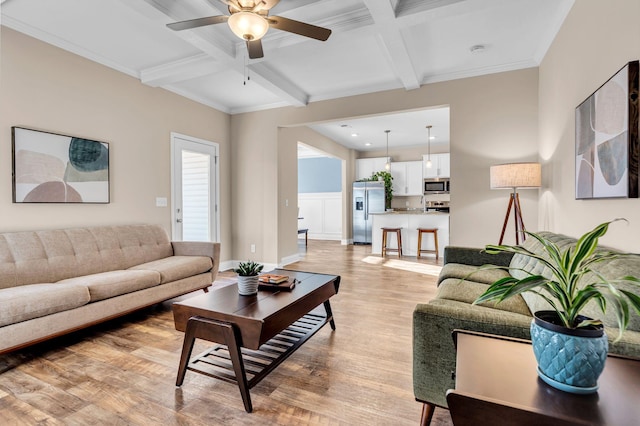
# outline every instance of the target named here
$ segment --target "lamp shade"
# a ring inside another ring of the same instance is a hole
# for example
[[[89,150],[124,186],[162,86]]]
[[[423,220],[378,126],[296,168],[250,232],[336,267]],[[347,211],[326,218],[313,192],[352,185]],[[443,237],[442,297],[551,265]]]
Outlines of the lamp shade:
[[[269,28],[269,23],[265,18],[255,13],[246,11],[241,11],[232,14],[228,20],[228,24],[232,31],[240,38],[248,41],[257,40],[263,37]]]
[[[511,188],[539,188],[541,185],[541,167],[540,163],[532,162],[526,163],[510,163],[491,166],[490,171],[490,185],[491,189]]]

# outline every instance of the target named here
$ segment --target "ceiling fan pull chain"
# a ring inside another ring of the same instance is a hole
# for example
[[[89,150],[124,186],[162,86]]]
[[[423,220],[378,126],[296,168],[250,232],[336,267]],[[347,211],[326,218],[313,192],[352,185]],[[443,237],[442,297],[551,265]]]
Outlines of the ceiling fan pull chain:
[[[246,84],[249,78],[248,77],[248,70],[247,63],[248,59],[246,54],[244,57],[244,65],[243,76],[244,78],[243,85],[247,86],[246,85]]]
[[[244,77],[243,85],[247,86],[246,85],[249,80],[250,82],[250,71],[248,67],[248,57],[249,56],[245,55],[244,60],[244,73],[243,77]]]

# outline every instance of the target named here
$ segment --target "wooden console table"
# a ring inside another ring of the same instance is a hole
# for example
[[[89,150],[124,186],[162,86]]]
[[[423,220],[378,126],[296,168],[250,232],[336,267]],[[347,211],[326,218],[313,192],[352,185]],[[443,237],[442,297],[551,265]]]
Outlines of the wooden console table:
[[[456,330],[454,336],[457,346],[456,388],[447,392],[447,400],[454,425],[548,426],[591,425],[632,426],[640,424],[640,405],[637,400],[640,393],[640,361],[610,355],[607,359],[604,371],[598,380],[599,388],[597,393],[586,395],[577,395],[564,392],[551,387],[538,378],[536,370],[537,365],[530,342],[506,337]]]

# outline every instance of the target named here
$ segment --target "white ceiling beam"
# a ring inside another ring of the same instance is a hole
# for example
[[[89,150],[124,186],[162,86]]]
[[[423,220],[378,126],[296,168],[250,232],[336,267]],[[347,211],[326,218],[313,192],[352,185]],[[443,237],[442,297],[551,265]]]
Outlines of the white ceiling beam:
[[[391,3],[391,0],[363,0],[363,2],[369,11],[373,19],[377,24],[381,24],[391,22],[395,20],[395,12]]]
[[[282,77],[282,74],[275,71],[270,68],[264,63],[256,63],[248,66],[250,73],[251,82],[258,84],[267,90],[294,106],[304,106],[308,104],[308,95],[290,81]]]
[[[469,0],[404,0],[398,4],[396,11],[397,17],[419,14],[437,9],[445,8],[456,3],[465,2]],[[468,3],[464,8],[469,8]]]
[[[169,4],[161,0],[118,0],[149,19],[155,20],[160,24],[165,25],[170,22],[183,20],[182,16],[178,10],[180,5],[172,0]],[[213,41],[204,37],[199,33],[192,31],[174,31],[167,28],[167,31],[174,32],[176,36],[181,38],[203,52],[218,60],[231,60],[235,58],[235,46],[231,43],[225,43],[221,40],[217,40]]]
[[[396,18],[394,10],[390,0],[385,1],[377,0],[363,0],[365,5],[369,9],[378,30],[376,34],[389,63],[406,90],[412,90],[420,87],[420,81],[412,63],[410,55],[403,37],[398,27],[395,23]]]
[[[143,70],[140,74],[141,82],[154,87],[169,87],[174,83],[215,73],[224,69],[237,67],[239,63],[239,56],[245,53],[234,47],[242,45],[240,43],[232,44],[232,49],[220,49],[220,46],[206,40],[193,31],[175,31],[176,36],[181,37],[202,51],[205,54],[164,64]],[[289,104],[297,106],[305,106],[308,102],[308,95],[280,74],[258,62],[250,66],[252,82],[275,94]],[[166,22],[167,16],[176,21],[182,19],[180,13],[176,11],[177,5],[171,0],[168,4],[166,0],[143,0],[136,6],[130,5],[138,11],[142,8],[152,8],[154,15],[161,14]],[[119,0],[125,2],[128,0]]]
[[[406,90],[416,89],[420,87],[420,81],[417,75],[414,67],[404,39],[400,31],[394,28],[381,28],[377,34],[378,39],[389,63]]]
[[[198,55],[153,67],[144,69],[140,71],[140,79],[142,83],[154,87],[158,87],[208,75],[213,74],[228,68],[228,63],[216,61],[208,55],[203,53]]]

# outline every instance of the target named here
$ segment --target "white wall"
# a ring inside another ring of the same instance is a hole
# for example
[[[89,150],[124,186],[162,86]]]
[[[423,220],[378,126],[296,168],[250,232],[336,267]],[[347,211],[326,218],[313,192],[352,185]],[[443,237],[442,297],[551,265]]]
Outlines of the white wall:
[[[621,223],[612,226],[602,242],[611,246],[640,253],[638,238],[640,234],[640,199],[626,199],[575,200],[574,180],[575,166],[575,108],[626,63],[640,58],[640,0],[578,0],[574,5],[542,63],[540,69],[539,97],[540,101],[540,156],[543,163],[543,188],[541,192],[539,207],[539,228],[579,236],[600,223],[618,217],[626,217],[629,221],[628,225]]]

